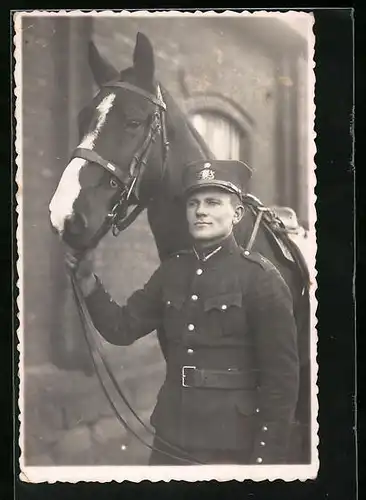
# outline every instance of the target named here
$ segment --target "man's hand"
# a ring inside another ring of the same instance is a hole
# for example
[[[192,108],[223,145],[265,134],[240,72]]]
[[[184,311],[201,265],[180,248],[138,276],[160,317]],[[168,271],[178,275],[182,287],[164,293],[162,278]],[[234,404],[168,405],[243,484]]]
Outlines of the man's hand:
[[[88,296],[94,289],[96,285],[96,280],[93,272],[94,266],[94,257],[92,252],[87,253],[81,258],[76,255],[69,249],[65,254],[65,263],[67,268],[73,273],[77,280],[82,291],[84,296]]]

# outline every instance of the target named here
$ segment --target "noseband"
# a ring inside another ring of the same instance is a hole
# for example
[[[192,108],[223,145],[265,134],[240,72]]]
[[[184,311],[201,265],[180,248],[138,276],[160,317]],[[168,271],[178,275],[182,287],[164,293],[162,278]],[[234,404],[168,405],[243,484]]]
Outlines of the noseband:
[[[102,237],[111,229],[114,236],[116,236],[123,230],[128,227],[145,208],[144,203],[138,202],[135,208],[128,215],[129,200],[133,193],[138,201],[138,193],[142,178],[151,150],[152,145],[155,141],[158,134],[160,133],[162,142],[162,180],[165,174],[167,163],[169,148],[169,143],[167,138],[166,119],[165,115],[166,111],[166,105],[163,99],[159,83],[156,87],[156,95],[152,94],[134,85],[127,82],[117,81],[113,81],[104,85],[103,88],[121,88],[139,94],[151,102],[155,105],[155,109],[151,119],[147,133],[141,145],[133,156],[128,168],[128,174],[116,163],[107,160],[100,155],[94,150],[83,148],[77,148],[73,151],[72,158],[80,158],[90,162],[96,163],[105,169],[117,179],[119,187],[118,198],[112,209],[107,215],[101,227],[94,236],[88,248],[96,246]]]

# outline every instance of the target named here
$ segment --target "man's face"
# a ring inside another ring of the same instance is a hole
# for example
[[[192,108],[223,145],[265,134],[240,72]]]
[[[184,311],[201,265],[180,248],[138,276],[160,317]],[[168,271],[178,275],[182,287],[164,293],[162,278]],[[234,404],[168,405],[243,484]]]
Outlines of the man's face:
[[[202,243],[211,243],[222,240],[232,232],[233,224],[240,220],[242,213],[242,209],[241,205],[235,206],[232,201],[232,194],[218,188],[201,188],[191,194],[188,198],[186,207],[188,224],[190,233],[194,239]]]

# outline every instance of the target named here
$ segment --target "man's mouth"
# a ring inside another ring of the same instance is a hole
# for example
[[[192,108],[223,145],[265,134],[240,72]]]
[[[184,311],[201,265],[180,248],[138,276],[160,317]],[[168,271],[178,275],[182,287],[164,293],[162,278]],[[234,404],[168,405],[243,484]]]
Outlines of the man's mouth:
[[[193,224],[196,226],[201,227],[211,225],[211,223],[210,222],[198,221]]]

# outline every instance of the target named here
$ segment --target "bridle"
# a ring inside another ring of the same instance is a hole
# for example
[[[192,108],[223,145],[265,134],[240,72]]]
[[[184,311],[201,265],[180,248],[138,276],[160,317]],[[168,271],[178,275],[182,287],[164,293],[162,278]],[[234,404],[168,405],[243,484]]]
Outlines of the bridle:
[[[72,158],[80,158],[100,165],[117,179],[119,188],[118,197],[112,209],[106,216],[102,225],[95,234],[84,253],[96,246],[104,235],[111,229],[115,237],[131,224],[145,207],[141,201],[137,203],[136,207],[128,214],[129,201],[132,194],[139,200],[138,193],[139,187],[153,144],[160,132],[162,141],[162,180],[165,174],[167,163],[169,148],[165,118],[166,106],[158,83],[156,87],[156,95],[151,94],[136,86],[126,82],[114,81],[103,86],[107,88],[120,88],[140,94],[156,106],[146,135],[141,145],[133,156],[126,176],[123,169],[115,163],[105,159],[94,150],[77,147],[72,154]],[[161,454],[190,465],[197,465],[202,463],[186,451],[164,439],[154,432],[145,424],[134,410],[119,386],[111,368],[96,344],[89,331],[95,330],[86,306],[84,298],[74,272],[70,272],[70,276],[73,293],[80,319],[83,333],[92,361],[94,369],[103,391],[115,415],[124,428],[146,447]],[[149,434],[154,435],[157,442],[162,443],[166,450],[160,449],[146,442],[130,425],[119,412],[110,395],[98,368],[98,364],[102,365],[107,377],[120,398],[127,407],[137,421]]]
[[[150,120],[147,133],[138,149],[133,156],[128,167],[128,172],[117,164],[104,158],[95,150],[78,147],[72,153],[71,158],[80,158],[97,164],[103,168],[116,179],[119,189],[117,200],[105,218],[101,226],[94,235],[88,246],[88,250],[96,246],[111,228],[114,237],[128,227],[146,207],[146,203],[139,201],[139,191],[142,179],[151,151],[152,146],[160,133],[162,148],[162,158],[161,181],[164,178],[168,161],[169,145],[166,123],[166,106],[161,91],[159,83],[157,83],[155,95],[130,83],[121,81],[112,81],[105,84],[102,88],[120,88],[140,95],[154,104],[155,108]],[[137,201],[135,208],[129,214],[128,212],[132,193]]]

